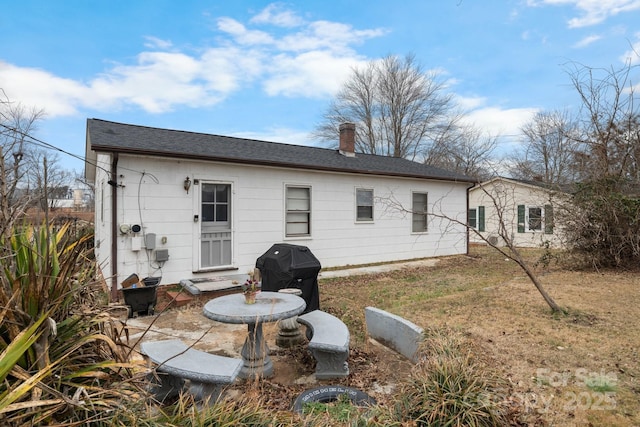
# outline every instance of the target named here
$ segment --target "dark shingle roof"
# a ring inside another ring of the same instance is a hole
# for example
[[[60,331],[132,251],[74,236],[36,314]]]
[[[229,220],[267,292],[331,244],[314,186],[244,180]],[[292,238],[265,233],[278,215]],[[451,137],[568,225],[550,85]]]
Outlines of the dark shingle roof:
[[[357,153],[355,157],[348,157],[341,154],[336,150],[270,142],[223,136],[118,123],[97,119],[87,119],[87,138],[90,143],[89,149],[98,152],[113,152],[188,159],[196,159],[236,163],[353,173],[408,177],[466,182],[475,182],[474,178],[404,159]]]

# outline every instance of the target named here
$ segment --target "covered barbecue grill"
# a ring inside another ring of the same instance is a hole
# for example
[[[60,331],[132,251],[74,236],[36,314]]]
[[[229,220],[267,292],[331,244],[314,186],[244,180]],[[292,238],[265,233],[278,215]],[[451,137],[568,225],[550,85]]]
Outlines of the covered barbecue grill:
[[[278,291],[285,288],[296,288],[302,290],[302,297],[307,304],[304,313],[319,309],[318,275],[321,268],[320,262],[307,247],[281,243],[273,245],[270,249],[257,259],[256,266],[260,271],[262,279],[261,290],[266,291]]]

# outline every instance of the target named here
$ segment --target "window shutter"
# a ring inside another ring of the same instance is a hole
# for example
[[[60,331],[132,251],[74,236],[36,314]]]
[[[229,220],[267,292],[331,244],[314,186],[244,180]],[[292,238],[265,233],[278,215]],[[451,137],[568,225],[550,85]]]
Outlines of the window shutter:
[[[545,228],[544,230],[545,234],[553,234],[554,223],[553,212],[553,206],[551,205],[545,205],[544,208],[544,214]]]
[[[523,205],[518,205],[517,208],[517,232],[520,233],[524,233],[525,231],[525,206]]]
[[[485,207],[483,206],[479,206],[478,209],[478,231],[483,232],[485,231]]]

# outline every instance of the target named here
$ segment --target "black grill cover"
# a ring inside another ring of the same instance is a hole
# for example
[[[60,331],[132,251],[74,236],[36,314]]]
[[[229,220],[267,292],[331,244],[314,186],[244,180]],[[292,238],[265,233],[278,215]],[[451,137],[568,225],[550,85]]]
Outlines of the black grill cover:
[[[261,289],[265,291],[278,291],[285,288],[294,288],[301,289],[303,298],[307,304],[304,313],[319,309],[319,303],[318,274],[321,268],[320,262],[307,247],[282,243],[273,245],[270,249],[257,259],[256,266],[260,271],[262,278]]]

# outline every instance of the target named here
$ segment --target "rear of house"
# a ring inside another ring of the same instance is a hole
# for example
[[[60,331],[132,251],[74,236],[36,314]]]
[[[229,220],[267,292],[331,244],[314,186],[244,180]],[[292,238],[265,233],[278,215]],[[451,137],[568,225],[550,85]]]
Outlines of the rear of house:
[[[469,224],[470,228],[469,243],[482,243],[486,241],[502,247],[505,243],[504,237],[510,239],[516,247],[539,247],[546,245],[559,248],[562,244],[562,230],[558,227],[554,218],[561,204],[567,200],[567,194],[557,189],[552,189],[542,183],[498,177],[474,186],[469,192]]]
[[[467,252],[466,216],[467,210],[467,189],[472,182],[470,178],[402,159],[353,153],[353,125],[342,126],[339,150],[325,149],[139,126],[89,119],[87,125],[87,178],[95,182],[95,216],[96,256],[105,277],[110,277],[114,286],[133,273],[143,276],[162,276],[162,284],[233,274],[244,274],[253,269],[256,259],[277,242],[308,246],[325,268],[458,254]],[[431,212],[457,219],[458,223],[432,217]]]

